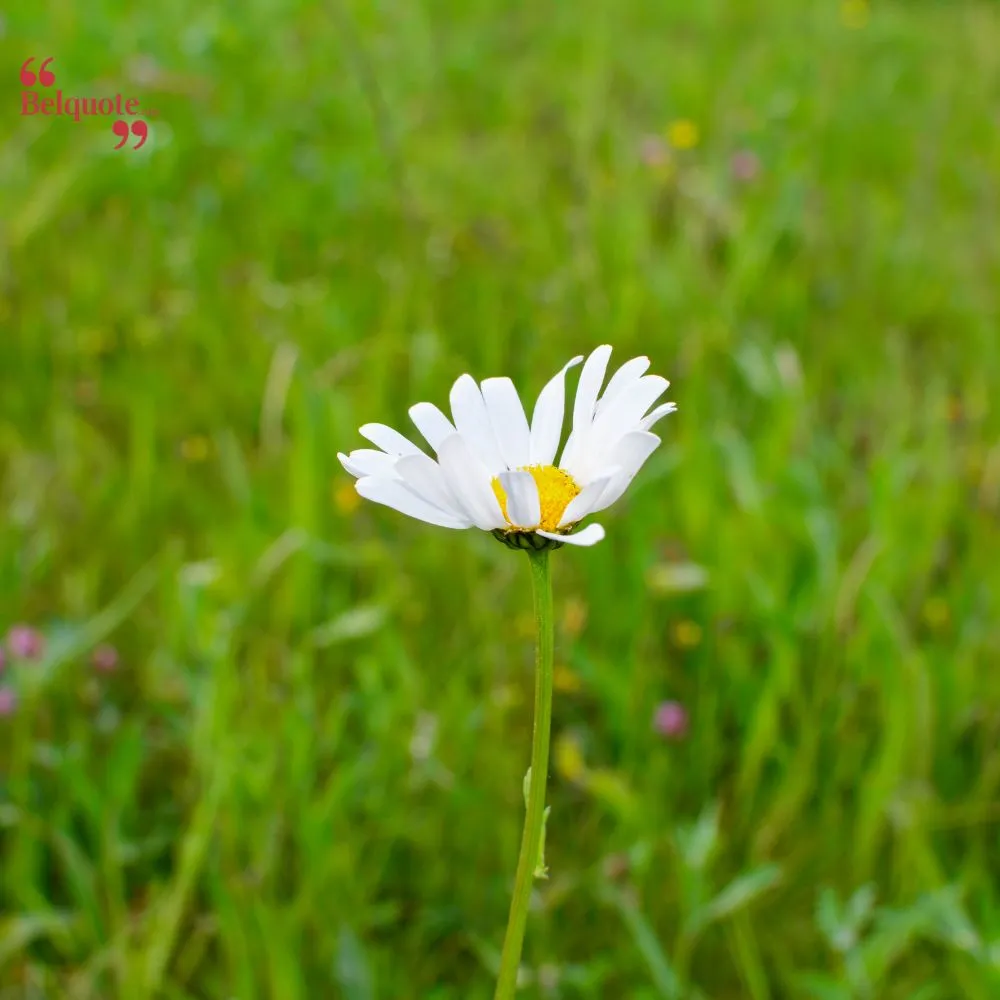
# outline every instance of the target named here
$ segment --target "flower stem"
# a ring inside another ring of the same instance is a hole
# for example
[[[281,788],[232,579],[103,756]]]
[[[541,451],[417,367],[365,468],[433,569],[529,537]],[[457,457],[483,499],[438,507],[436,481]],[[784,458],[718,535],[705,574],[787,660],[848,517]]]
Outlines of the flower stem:
[[[534,722],[530,774],[526,813],[514,888],[502,953],[495,1000],[511,1000],[515,995],[522,948],[535,870],[541,865],[540,854],[545,814],[545,795],[548,767],[553,689],[553,611],[551,573],[548,549],[539,552],[529,551],[537,635],[536,657]]]

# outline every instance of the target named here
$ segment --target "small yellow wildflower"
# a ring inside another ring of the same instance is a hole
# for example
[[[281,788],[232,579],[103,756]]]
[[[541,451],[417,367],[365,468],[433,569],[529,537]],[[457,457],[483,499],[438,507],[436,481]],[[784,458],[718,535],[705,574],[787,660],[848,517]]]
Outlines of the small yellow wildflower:
[[[343,482],[335,485],[333,495],[334,504],[340,512],[346,515],[352,514],[360,505],[361,499],[354,488],[353,483]]]
[[[556,771],[567,781],[578,782],[583,779],[587,772],[586,765],[580,745],[576,738],[568,734],[563,734],[556,740],[553,757]]]
[[[582,687],[582,682],[579,677],[572,669],[564,665],[560,664],[555,666],[554,671],[553,683],[556,690],[566,693],[577,693]]]
[[[687,150],[696,147],[700,140],[700,133],[697,124],[689,119],[677,119],[669,124],[666,131],[667,138],[671,146],[679,150]]]
[[[843,0],[840,9],[841,20],[844,26],[853,30],[864,28],[868,24],[870,17],[870,7],[867,0]]]
[[[700,625],[693,621],[686,620],[676,623],[673,629],[673,636],[675,644],[680,647],[686,649],[693,648],[700,644],[702,637],[703,631]]]
[[[566,603],[562,623],[563,632],[570,638],[575,638],[581,633],[586,623],[588,610],[585,602],[577,597],[570,597]]]

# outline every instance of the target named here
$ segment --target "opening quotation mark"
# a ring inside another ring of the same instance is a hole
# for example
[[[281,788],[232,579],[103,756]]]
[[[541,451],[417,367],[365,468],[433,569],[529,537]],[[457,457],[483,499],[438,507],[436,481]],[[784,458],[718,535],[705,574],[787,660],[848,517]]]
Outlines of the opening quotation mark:
[[[34,71],[30,68],[36,57],[30,57],[23,64],[20,71],[20,80],[24,87],[33,87],[37,81],[42,87],[51,87],[55,82],[55,74],[46,67],[53,61],[54,57],[48,57],[41,63],[37,77]]]
[[[131,131],[129,124],[124,120],[119,119],[112,126],[112,132],[122,140],[113,148],[118,150],[123,147],[131,134],[139,138],[139,142],[131,149],[136,150],[142,147],[148,137],[148,125],[143,119],[136,119],[131,124]]]

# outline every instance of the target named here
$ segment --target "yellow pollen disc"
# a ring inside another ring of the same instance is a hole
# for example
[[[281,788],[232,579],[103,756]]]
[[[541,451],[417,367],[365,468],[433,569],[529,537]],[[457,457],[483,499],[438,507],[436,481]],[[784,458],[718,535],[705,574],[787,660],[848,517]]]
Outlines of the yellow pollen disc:
[[[535,530],[539,528],[553,532],[557,530],[562,516],[570,502],[580,493],[581,489],[569,474],[553,466],[534,465],[523,467],[520,471],[526,471],[531,474],[537,486],[539,497],[541,518],[537,525],[513,525],[507,512],[507,497],[499,478],[492,478],[492,488],[500,504],[503,515],[509,525],[524,530]]]

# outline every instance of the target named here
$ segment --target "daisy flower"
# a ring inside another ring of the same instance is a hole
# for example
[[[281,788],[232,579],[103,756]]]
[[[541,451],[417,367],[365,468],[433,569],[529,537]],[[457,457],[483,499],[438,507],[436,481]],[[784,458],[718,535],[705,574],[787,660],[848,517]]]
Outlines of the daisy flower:
[[[612,348],[604,344],[593,351],[583,365],[573,404],[570,433],[561,450],[566,403],[565,376],[583,357],[574,357],[545,385],[535,404],[530,421],[510,378],[489,378],[478,384],[468,373],[458,377],[450,392],[451,419],[431,402],[419,402],[408,413],[435,458],[393,428],[375,422],[361,427],[360,434],[376,446],[337,455],[346,470],[356,478],[355,489],[363,497],[429,523],[455,529],[477,528],[488,531],[512,548],[526,549],[530,562],[536,626],[535,719],[532,731],[531,763],[524,780],[525,820],[494,1000],[514,1000],[534,879],[547,877],[544,852],[549,807],[545,806],[554,682],[554,621],[549,550],[567,543],[589,547],[604,538],[604,529],[596,523],[577,531],[581,521],[618,500],[661,440],[650,429],[676,406],[671,402],[656,404],[670,383],[658,375],[646,375],[650,360],[643,356],[626,361],[604,385]]]
[[[435,455],[434,459],[404,435],[384,424],[370,423],[360,427],[360,434],[377,447],[337,455],[346,470],[357,479],[356,490],[363,497],[429,523],[453,529],[477,528],[489,531],[512,548],[539,550],[570,544],[590,547],[605,537],[599,523],[577,530],[581,520],[610,506],[620,498],[661,439],[649,430],[676,407],[672,401],[654,406],[670,383],[659,375],[647,375],[650,359],[641,356],[625,362],[604,384],[612,348],[604,344],[593,351],[583,365],[573,405],[571,432],[556,462],[563,430],[567,371],[585,359],[575,356],[542,388],[529,421],[514,383],[507,377],[489,378],[478,384],[469,373],[459,377],[450,391],[451,420],[434,404],[420,401],[409,409],[410,418]]]

